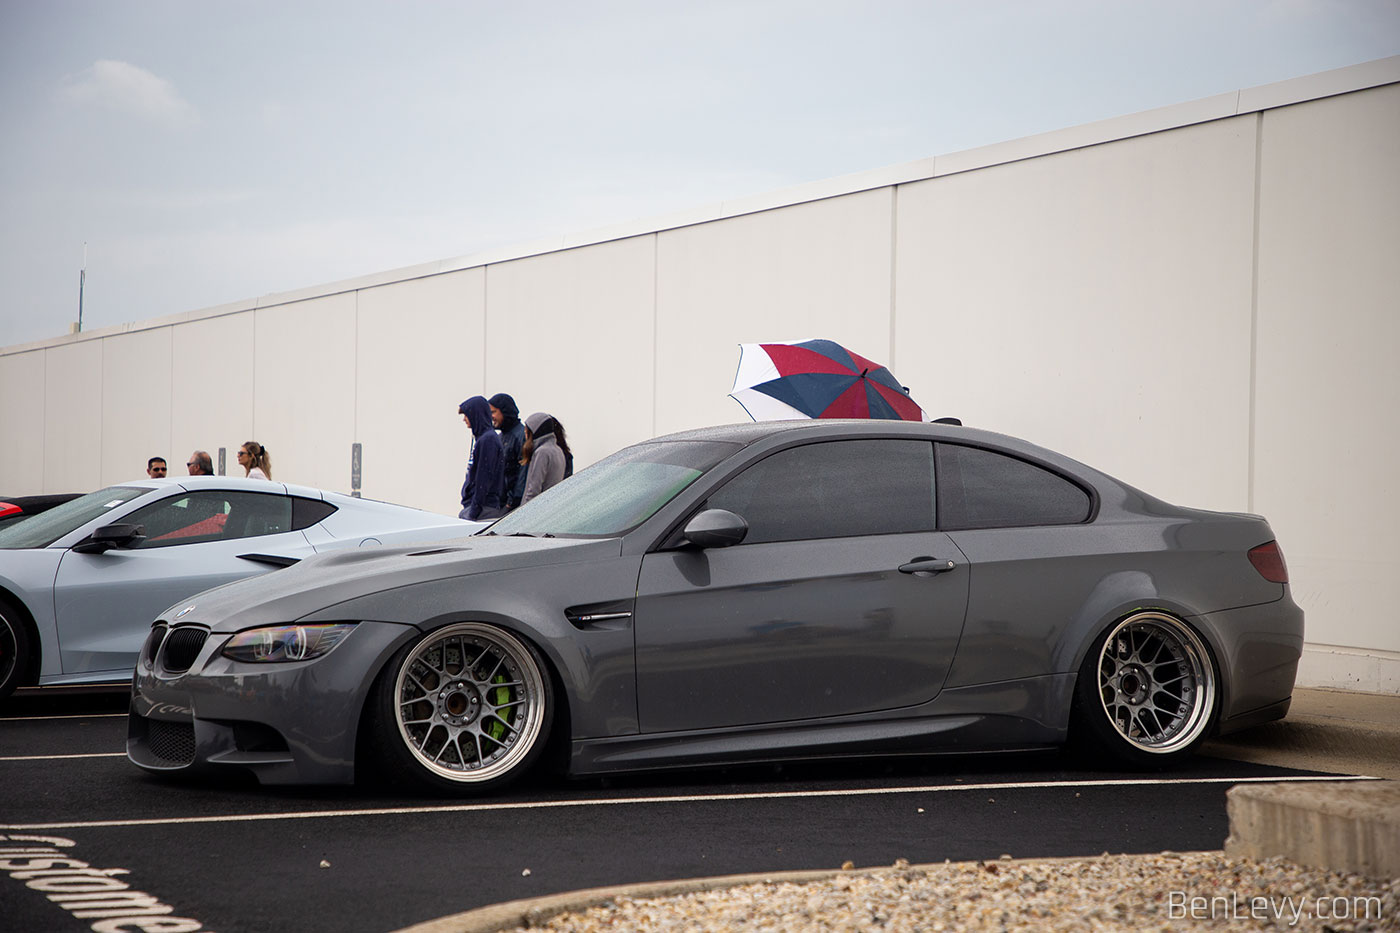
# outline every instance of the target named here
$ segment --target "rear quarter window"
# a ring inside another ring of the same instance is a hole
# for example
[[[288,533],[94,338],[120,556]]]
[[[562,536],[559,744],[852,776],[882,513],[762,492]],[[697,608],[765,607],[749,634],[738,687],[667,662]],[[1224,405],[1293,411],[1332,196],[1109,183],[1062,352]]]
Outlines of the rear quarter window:
[[[945,530],[1072,524],[1086,522],[1092,513],[1093,499],[1089,492],[1075,482],[1045,467],[998,452],[970,446],[940,443],[936,447],[938,486],[938,525]]]

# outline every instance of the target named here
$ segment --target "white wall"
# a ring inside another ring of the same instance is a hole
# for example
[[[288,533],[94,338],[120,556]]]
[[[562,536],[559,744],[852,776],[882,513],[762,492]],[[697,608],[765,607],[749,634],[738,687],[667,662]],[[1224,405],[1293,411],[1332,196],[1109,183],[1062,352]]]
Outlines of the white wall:
[[[45,373],[47,357],[51,351],[37,350],[0,356],[0,489],[6,490],[1,495],[23,495],[46,491],[46,448]]]
[[[523,417],[541,410],[556,416],[563,425],[578,468],[603,457],[619,447],[653,434],[653,370],[655,311],[655,249],[653,236],[642,236],[491,265],[486,269],[486,319],[485,396],[505,391],[515,399]]]
[[[1165,498],[1209,508],[1244,508],[1248,501],[1248,471],[1253,195],[1256,116],[1242,116],[901,186],[898,204],[896,355],[893,369],[930,413],[947,414],[1049,445]]]
[[[883,188],[666,231],[658,236],[656,315],[656,428],[659,433],[712,424],[748,420],[743,408],[727,396],[738,364],[739,343],[825,337],[839,341],[872,359],[885,362],[890,352],[891,188]]]
[[[1400,514],[1400,311],[1400,85],[1389,86],[1269,111],[1264,122],[1260,173],[1259,302],[1255,502],[1281,534],[1299,602],[1307,609],[1309,642],[1384,650],[1400,658],[1400,632],[1391,583],[1400,559],[1400,542],[1395,531]],[[1318,658],[1343,676],[1350,662],[1329,653]]]
[[[358,295],[354,440],[363,444],[362,475],[364,495],[456,515],[469,446],[469,433],[456,410],[460,402],[485,390],[485,269],[476,268],[359,290]],[[349,491],[350,452],[348,446],[339,455],[344,475],[331,487]]]
[[[1280,536],[1309,628],[1300,682],[1400,692],[1400,624],[1389,597],[1389,570],[1400,563],[1400,491],[1392,480],[1400,459],[1400,370],[1391,359],[1400,341],[1400,58],[895,167],[564,241],[423,266],[0,352],[1,493],[84,490],[142,475],[147,455],[163,453],[179,476],[188,453],[258,439],[272,450],[275,478],[349,492],[351,444],[363,444],[363,494],[454,514],[470,438],[455,408],[468,395],[510,391],[525,413],[546,409],[564,421],[581,466],[652,434],[746,417],[728,396],[741,342],[828,336],[889,365],[927,411],[1043,442],[1179,504],[1266,513]]]
[[[252,381],[254,377],[254,312],[250,310],[172,325],[169,464],[171,476],[185,475],[190,454],[197,449],[207,451],[217,471],[219,448],[224,447],[228,471],[236,468],[235,450],[245,441],[254,438]],[[118,482],[132,474],[125,470],[116,469],[104,475],[104,483]]]

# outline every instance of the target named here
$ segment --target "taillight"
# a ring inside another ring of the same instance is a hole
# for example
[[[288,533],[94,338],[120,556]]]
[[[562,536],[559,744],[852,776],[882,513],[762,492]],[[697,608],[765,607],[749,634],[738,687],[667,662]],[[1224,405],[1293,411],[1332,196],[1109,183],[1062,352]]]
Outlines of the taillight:
[[[1271,541],[1251,549],[1248,553],[1249,560],[1262,577],[1271,582],[1283,584],[1288,583],[1288,574],[1284,558],[1281,549],[1276,541]]]

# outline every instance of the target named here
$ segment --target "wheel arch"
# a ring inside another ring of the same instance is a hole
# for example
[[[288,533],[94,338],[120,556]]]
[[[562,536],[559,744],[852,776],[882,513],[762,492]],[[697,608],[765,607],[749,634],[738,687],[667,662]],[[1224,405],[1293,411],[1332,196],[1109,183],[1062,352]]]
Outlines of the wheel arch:
[[[43,645],[36,621],[26,605],[11,590],[0,584],[0,609],[24,628],[29,641],[29,656],[23,662],[25,666],[17,683],[18,687],[32,686],[37,683],[42,671]]]
[[[1083,748],[1085,744],[1083,734],[1085,722],[1081,705],[1084,701],[1079,682],[1083,675],[1090,653],[1098,647],[1105,636],[1120,624],[1140,615],[1151,614],[1169,617],[1198,637],[1205,652],[1205,660],[1210,666],[1214,682],[1214,704],[1200,738],[1193,745],[1210,738],[1217,733],[1223,710],[1227,708],[1227,681],[1220,661],[1221,649],[1212,630],[1195,623],[1190,615],[1164,605],[1139,605],[1125,610],[1096,630],[1078,657],[1067,725],[1067,736],[1071,744]]]
[[[1152,574],[1138,570],[1125,570],[1109,574],[1101,579],[1066,626],[1053,651],[1052,672],[1073,674],[1077,680],[1087,656],[1104,633],[1122,621],[1139,612],[1159,612],[1172,616],[1190,628],[1204,643],[1215,675],[1218,706],[1209,732],[1214,733],[1221,711],[1231,708],[1232,682],[1221,661],[1228,653],[1217,629],[1206,621],[1207,614],[1202,608],[1163,592]],[[1068,728],[1072,719],[1072,710],[1066,709],[1064,723]]]
[[[406,629],[405,636],[396,640],[383,653],[366,679],[356,723],[355,756],[357,772],[361,764],[360,754],[366,748],[365,737],[373,695],[372,684],[386,674],[386,668],[405,645],[417,641],[434,632],[458,623],[479,623],[500,628],[523,642],[535,651],[543,662],[544,674],[550,680],[554,708],[549,715],[550,728],[543,757],[546,767],[558,766],[562,770],[567,766],[572,734],[571,704],[561,671],[559,658],[548,639],[543,638],[533,629],[511,616],[485,610],[453,610],[439,615]]]

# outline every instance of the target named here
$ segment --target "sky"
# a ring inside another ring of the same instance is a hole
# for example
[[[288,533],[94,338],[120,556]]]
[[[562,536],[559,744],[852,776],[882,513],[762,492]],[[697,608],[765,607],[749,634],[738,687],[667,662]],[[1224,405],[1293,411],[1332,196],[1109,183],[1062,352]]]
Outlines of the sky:
[[[80,270],[84,269],[83,330],[92,330],[615,224],[1012,139],[1400,54],[1400,0],[518,0],[514,1],[0,0],[0,347],[61,336],[78,317]]]

